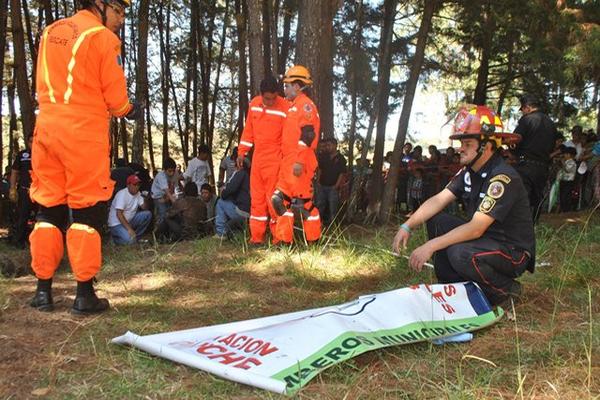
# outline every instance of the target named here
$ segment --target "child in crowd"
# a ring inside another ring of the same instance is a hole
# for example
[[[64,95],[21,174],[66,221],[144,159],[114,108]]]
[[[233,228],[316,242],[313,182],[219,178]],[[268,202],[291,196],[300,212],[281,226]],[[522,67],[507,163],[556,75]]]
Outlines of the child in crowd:
[[[420,206],[423,200],[423,167],[419,165],[414,168],[413,172],[413,176],[409,186],[409,205],[410,214],[417,210]]]
[[[577,152],[576,148],[572,147],[564,147],[562,151],[563,159],[561,168],[558,173],[558,179],[560,182],[559,191],[560,195],[560,208],[561,212],[568,212],[574,210],[575,202],[572,194],[575,187],[575,181],[577,166],[575,159]]]

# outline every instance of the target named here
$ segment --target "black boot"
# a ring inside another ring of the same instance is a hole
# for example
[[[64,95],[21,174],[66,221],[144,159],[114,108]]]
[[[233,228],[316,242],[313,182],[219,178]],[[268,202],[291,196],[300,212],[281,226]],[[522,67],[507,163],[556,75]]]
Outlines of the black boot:
[[[82,282],[77,281],[77,293],[71,312],[77,315],[88,315],[100,313],[108,310],[109,306],[108,300],[104,298],[98,298],[95,293],[93,286],[93,278],[88,281]]]
[[[34,296],[29,303],[31,307],[35,308],[40,311],[48,312],[54,310],[53,300],[52,298],[51,291],[52,279],[44,280],[38,278],[38,282],[36,292]]]

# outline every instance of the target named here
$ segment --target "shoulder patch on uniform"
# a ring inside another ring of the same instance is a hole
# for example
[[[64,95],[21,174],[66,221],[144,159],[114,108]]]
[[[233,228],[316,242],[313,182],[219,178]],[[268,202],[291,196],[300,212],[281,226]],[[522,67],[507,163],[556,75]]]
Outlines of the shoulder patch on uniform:
[[[482,201],[479,206],[478,211],[483,213],[486,214],[490,212],[494,207],[496,204],[496,200],[495,200],[487,195]]]
[[[312,107],[309,103],[305,103],[303,107],[304,111],[308,113],[312,112]]]
[[[504,174],[500,174],[495,176],[490,179],[490,182],[494,182],[498,181],[508,184],[511,182],[511,178],[508,176]]]
[[[493,181],[489,186],[487,191],[487,195],[492,198],[494,199],[498,199],[502,197],[505,191],[505,188],[503,183],[499,181]]]

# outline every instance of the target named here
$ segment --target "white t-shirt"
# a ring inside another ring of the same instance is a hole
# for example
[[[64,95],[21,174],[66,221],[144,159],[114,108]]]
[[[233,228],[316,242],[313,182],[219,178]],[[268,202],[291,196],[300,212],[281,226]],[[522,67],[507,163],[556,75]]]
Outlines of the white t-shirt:
[[[233,174],[236,170],[236,161],[234,160],[229,156],[228,156],[222,160],[220,164],[220,170],[224,170],[225,172],[225,183],[229,182]]]
[[[128,187],[118,191],[113,200],[110,208],[108,220],[108,226],[113,227],[121,224],[117,216],[117,210],[123,210],[124,216],[128,222],[132,220],[138,209],[144,204],[144,200],[139,191],[136,195],[132,195],[128,190]]]
[[[200,193],[201,187],[204,183],[208,183],[209,178],[211,175],[210,166],[207,161],[201,160],[196,157],[189,161],[188,166],[184,174],[184,178],[189,179],[196,184]]]

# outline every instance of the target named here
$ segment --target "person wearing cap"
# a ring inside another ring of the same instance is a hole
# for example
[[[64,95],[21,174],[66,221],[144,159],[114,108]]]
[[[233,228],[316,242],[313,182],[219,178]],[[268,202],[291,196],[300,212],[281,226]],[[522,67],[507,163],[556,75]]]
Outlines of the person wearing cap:
[[[117,34],[124,23],[126,8],[130,6],[131,0],[79,0],[80,10],[73,16],[56,21],[46,28],[41,35],[37,63],[36,88],[39,110],[36,122],[32,151],[32,183],[30,193],[32,200],[40,206],[36,224],[30,238],[33,271],[38,279],[37,290],[29,305],[41,311],[53,311],[51,287],[54,274],[63,256],[65,243],[77,285],[76,297],[71,310],[73,314],[84,315],[106,311],[109,307],[108,299],[97,298],[93,285],[102,263],[100,232],[106,221],[106,201],[112,197],[114,182],[110,178],[110,142],[109,125],[111,116],[135,120],[142,116],[144,107],[140,104],[129,100],[121,55],[121,41]],[[68,224],[70,212],[74,223]]]
[[[419,273],[427,261],[432,258],[437,279],[441,283],[473,281],[480,286],[491,304],[498,305],[520,294],[521,288],[516,279],[526,270],[533,272],[535,253],[535,239],[532,219],[526,191],[519,174],[504,161],[499,151],[502,145],[514,143],[519,139],[518,135],[504,132],[500,118],[489,107],[466,105],[455,117],[454,134],[449,138],[459,140],[461,144],[459,151],[462,168],[442,191],[424,202],[408,220],[401,225],[393,241],[393,250],[399,253],[405,249],[413,230],[425,222],[429,240],[411,253],[409,263],[411,268]],[[468,220],[444,213],[446,206],[460,199],[464,202]]]
[[[140,237],[144,234],[152,219],[152,213],[147,209],[147,205],[140,192],[140,187],[141,179],[136,175],[130,175],[127,179],[125,188],[117,192],[111,204],[108,219],[108,224],[113,242],[118,245],[128,245],[136,243]]]
[[[520,110],[523,115],[519,120],[514,132],[523,138],[512,150],[518,160],[515,168],[520,175],[527,191],[534,223],[538,219],[540,211],[540,204],[543,198],[543,193],[547,183],[551,161],[551,154],[554,150],[558,133],[554,122],[540,110],[541,105],[539,100],[534,96],[527,94],[519,98],[521,106]]]
[[[308,242],[313,242],[319,239],[321,234],[321,222],[319,212],[313,202],[313,179],[318,165],[316,153],[320,135],[320,118],[317,108],[307,94],[313,82],[309,70],[301,65],[295,65],[287,70],[283,79],[285,97],[291,103],[287,113],[283,127],[281,144],[282,158],[276,189],[271,198],[272,207],[278,215],[275,230],[277,240],[290,244],[293,240],[293,232],[295,216],[301,217],[305,237]]]

